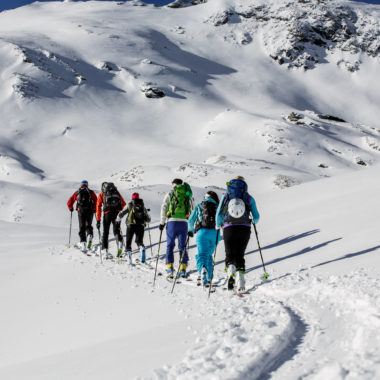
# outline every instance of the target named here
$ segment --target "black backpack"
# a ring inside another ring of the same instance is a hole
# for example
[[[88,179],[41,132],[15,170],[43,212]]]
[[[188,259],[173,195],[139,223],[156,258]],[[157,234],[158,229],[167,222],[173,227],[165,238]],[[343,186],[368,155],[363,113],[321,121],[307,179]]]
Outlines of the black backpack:
[[[198,219],[195,229],[196,233],[199,229],[203,228],[210,229],[215,229],[216,225],[216,211],[218,206],[216,203],[209,201],[203,201],[201,205],[202,215],[202,219],[200,222]]]
[[[82,187],[78,189],[77,194],[77,209],[84,210],[92,210],[94,205],[94,203],[91,196],[90,190],[86,187]]]
[[[105,212],[112,211],[118,211],[122,209],[122,204],[121,200],[120,195],[116,187],[113,183],[107,183],[103,196],[104,196],[104,210]]]
[[[129,204],[128,224],[144,224],[146,219],[144,203],[142,199],[133,199]]]

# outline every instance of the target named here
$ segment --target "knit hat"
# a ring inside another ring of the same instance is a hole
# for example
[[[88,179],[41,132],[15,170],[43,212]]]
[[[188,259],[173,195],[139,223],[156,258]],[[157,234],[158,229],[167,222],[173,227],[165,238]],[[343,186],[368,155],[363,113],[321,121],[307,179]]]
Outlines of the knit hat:
[[[136,192],[132,194],[132,200],[137,199],[139,199],[139,193]]]
[[[88,185],[88,181],[86,180],[82,180],[81,183],[81,187],[87,187]]]

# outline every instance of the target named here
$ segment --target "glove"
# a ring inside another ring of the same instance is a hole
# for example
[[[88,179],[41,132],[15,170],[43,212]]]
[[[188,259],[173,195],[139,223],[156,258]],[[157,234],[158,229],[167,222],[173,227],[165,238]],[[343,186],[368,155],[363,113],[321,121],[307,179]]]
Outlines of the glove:
[[[99,219],[96,223],[97,230],[98,229],[100,229],[100,221]]]
[[[159,226],[159,230],[162,231],[163,231],[164,227],[165,229],[165,224],[160,224]]]
[[[194,235],[193,231],[188,231],[188,237],[192,238]]]
[[[71,212],[71,214],[74,210],[72,208],[68,210]]]

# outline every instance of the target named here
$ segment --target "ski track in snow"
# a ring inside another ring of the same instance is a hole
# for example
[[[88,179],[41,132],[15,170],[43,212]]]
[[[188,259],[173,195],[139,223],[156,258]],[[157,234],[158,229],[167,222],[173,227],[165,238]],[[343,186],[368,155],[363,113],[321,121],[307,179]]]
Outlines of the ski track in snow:
[[[195,284],[196,274],[192,274],[193,281],[181,281],[170,296],[172,285],[162,276],[157,277],[156,286],[152,288],[154,270],[137,265],[130,267],[124,261],[120,264],[109,260],[101,264],[99,257],[88,257],[75,250],[61,250],[69,259],[84,265],[93,265],[96,271],[105,271],[111,276],[117,276],[130,282],[131,288],[142,287],[147,291],[156,293],[157,297],[172,297],[170,302],[177,305],[177,310],[187,318],[192,314],[201,317],[213,315],[215,323],[207,326],[201,331],[193,331],[196,338],[189,348],[182,362],[172,366],[165,366],[137,379],[196,379],[200,378],[217,379],[269,379],[298,378],[373,379],[380,368],[380,339],[379,290],[380,280],[369,278],[364,268],[342,276],[331,276],[326,279],[313,275],[312,270],[304,270],[279,276],[268,281],[252,283],[252,277],[246,276],[252,292],[242,297],[230,295],[219,286],[208,300],[208,292]],[[223,273],[217,270],[215,283],[223,283]],[[164,271],[164,264],[160,262],[159,271]],[[153,256],[152,265],[156,264]]]

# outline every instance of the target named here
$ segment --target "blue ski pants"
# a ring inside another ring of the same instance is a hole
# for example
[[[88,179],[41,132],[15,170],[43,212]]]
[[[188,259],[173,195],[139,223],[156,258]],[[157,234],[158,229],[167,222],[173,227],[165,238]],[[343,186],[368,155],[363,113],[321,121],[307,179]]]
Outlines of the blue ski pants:
[[[205,267],[207,271],[207,276],[210,281],[212,277],[213,263],[213,255],[215,248],[216,242],[217,230],[213,229],[208,229],[202,228],[197,232],[196,237],[196,242],[198,250],[198,254],[195,256],[196,260],[198,273],[201,274],[202,267]],[[218,243],[220,239],[220,234],[219,236]]]
[[[182,263],[187,264],[189,259],[188,258],[188,254],[186,249],[186,245],[188,229],[188,225],[187,220],[182,221],[169,221],[166,228],[167,238],[166,261],[166,263],[174,263],[174,257],[175,239],[178,238],[178,248],[180,252],[183,252],[183,258]]]

